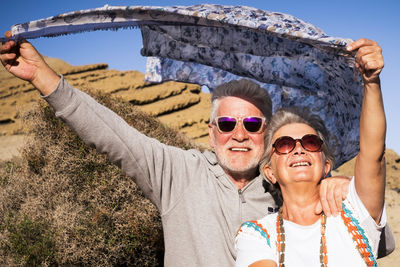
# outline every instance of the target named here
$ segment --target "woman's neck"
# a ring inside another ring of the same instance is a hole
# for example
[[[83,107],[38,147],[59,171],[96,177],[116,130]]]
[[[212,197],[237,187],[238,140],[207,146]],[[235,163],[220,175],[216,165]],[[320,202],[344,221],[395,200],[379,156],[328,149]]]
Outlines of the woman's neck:
[[[310,225],[316,222],[319,218],[319,214],[316,214],[315,211],[316,206],[320,200],[319,193],[319,186],[315,187],[316,186],[307,185],[303,187],[293,188],[291,190],[287,190],[287,188],[281,188],[284,201],[282,207],[282,211],[283,219],[288,220],[301,225]]]

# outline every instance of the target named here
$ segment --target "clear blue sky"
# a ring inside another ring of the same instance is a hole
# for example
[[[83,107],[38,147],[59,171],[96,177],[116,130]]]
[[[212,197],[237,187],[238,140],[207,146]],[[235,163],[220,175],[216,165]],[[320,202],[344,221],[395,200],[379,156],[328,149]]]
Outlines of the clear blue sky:
[[[400,24],[400,0],[365,0],[313,1],[285,0],[278,1],[260,0],[249,0],[243,1],[235,0],[227,1],[223,0],[205,1],[184,0],[172,1],[141,0],[131,1],[109,0],[71,0],[67,1],[47,0],[16,0],[12,1],[0,0],[1,11],[0,22],[0,33],[10,29],[11,25],[52,16],[58,14],[76,10],[100,7],[106,4],[113,5],[190,5],[204,3],[211,3],[229,5],[246,5],[265,10],[287,13],[311,23],[325,31],[328,35],[356,39],[363,37],[376,40],[383,48],[385,67],[381,77],[388,124],[387,141],[387,147],[393,149],[400,155],[400,91],[397,78],[400,78]],[[60,58],[73,65],[80,65],[104,62],[109,64],[110,68],[121,70],[138,70],[144,72],[145,68],[145,58],[140,57],[141,37],[139,29],[132,30],[102,31],[65,36],[53,38],[42,38],[31,41],[43,55]]]

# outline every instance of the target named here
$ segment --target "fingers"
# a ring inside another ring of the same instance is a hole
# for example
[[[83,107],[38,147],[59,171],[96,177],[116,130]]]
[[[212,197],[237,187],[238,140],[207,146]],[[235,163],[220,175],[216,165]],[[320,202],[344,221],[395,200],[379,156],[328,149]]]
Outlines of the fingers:
[[[327,216],[333,215],[333,216],[337,216],[338,214],[338,209],[335,195],[336,197],[335,189],[336,191],[336,186],[331,184],[328,184],[326,192],[326,198],[329,208],[329,215],[327,213]],[[326,209],[328,209],[327,207]]]
[[[342,201],[347,197],[348,191],[348,185],[351,180],[347,177],[331,177],[333,178],[328,178],[321,181],[320,190],[320,200],[322,208],[324,212],[327,216],[332,216],[330,215],[337,216],[341,212],[342,208]]]
[[[327,216],[331,215],[336,216],[342,211],[342,204],[343,200],[347,197],[350,180],[347,176],[337,176],[335,177],[327,178],[321,181],[320,191],[320,195],[322,208]]]
[[[0,60],[2,61],[3,65],[10,63],[15,60],[21,55],[21,51],[24,50],[29,50],[34,47],[27,41],[25,40],[21,40],[17,42],[13,40],[9,41],[4,43],[0,45]],[[4,35],[8,36],[8,33]]]
[[[3,65],[4,66],[5,66],[11,62],[16,59],[15,42],[13,41],[9,41],[4,44],[0,45],[0,59]]]
[[[1,60],[3,61],[7,61],[14,60],[16,58],[16,54],[14,53],[9,53],[7,54],[1,55]]]
[[[382,53],[382,49],[378,46],[366,46],[359,48],[359,49],[356,55],[356,63],[365,70],[372,70],[381,69],[384,67],[384,63]]]
[[[12,40],[9,41],[4,43],[2,42],[0,45],[1,45],[1,49],[3,49],[4,46],[8,47],[7,43],[8,44],[11,44],[11,46],[15,45],[15,42]],[[8,31],[4,33],[4,36],[7,38],[11,38],[12,36],[11,32],[9,31]]]
[[[1,53],[3,54],[4,53],[8,52],[11,48],[15,46],[15,41],[9,41],[1,45],[0,52]]]
[[[359,39],[348,45],[347,48],[348,51],[353,51],[357,50],[355,66],[361,74],[365,83],[379,83],[379,76],[384,66],[384,64],[381,47],[375,41],[367,39]]]
[[[342,201],[346,199],[349,192],[349,188],[348,184],[349,184],[351,179],[347,177],[345,178],[349,181],[347,182],[345,182],[341,184],[341,194],[342,192],[341,197]],[[340,211],[342,208],[342,202],[340,205]]]
[[[361,39],[359,39],[349,44],[346,48],[349,51],[353,51],[359,49],[360,47],[367,46],[378,46],[378,45],[375,41],[363,38]]]
[[[335,186],[333,193],[334,197],[333,202],[334,200],[335,206],[335,211],[333,213],[334,216],[338,216],[341,211],[342,207],[342,202],[344,198],[343,199],[342,193],[342,189],[338,187],[341,187],[339,186]]]
[[[324,180],[328,180],[326,179],[325,179],[321,182],[320,191],[320,200],[322,208],[322,209],[327,216],[331,216],[332,213],[331,210],[328,199],[327,192],[328,191],[327,189],[328,183]]]
[[[321,214],[322,210],[323,212],[321,201],[318,201],[318,202],[315,208],[315,214]]]
[[[16,44],[14,40],[10,40],[10,41],[3,43],[0,46],[0,54],[3,54],[10,53],[11,49],[13,49],[13,46],[14,48]],[[8,31],[4,33],[4,36],[7,38],[11,38],[12,36],[12,35],[11,31]],[[3,61],[3,56],[2,59]]]

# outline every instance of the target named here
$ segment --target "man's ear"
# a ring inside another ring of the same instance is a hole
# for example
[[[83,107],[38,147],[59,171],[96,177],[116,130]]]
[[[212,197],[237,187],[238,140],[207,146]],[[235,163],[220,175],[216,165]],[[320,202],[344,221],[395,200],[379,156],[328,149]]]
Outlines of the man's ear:
[[[269,165],[265,165],[264,168],[264,173],[268,180],[273,184],[275,184],[277,182],[276,178],[272,169]]]
[[[209,143],[211,148],[214,149],[215,147],[214,138],[213,127],[211,123],[208,124],[209,136]]]

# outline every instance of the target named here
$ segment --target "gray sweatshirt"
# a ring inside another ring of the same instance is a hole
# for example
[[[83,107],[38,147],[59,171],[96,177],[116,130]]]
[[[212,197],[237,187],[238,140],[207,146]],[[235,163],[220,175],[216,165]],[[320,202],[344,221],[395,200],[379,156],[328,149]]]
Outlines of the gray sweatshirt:
[[[217,162],[215,154],[210,151],[201,152],[197,150],[185,150],[165,145],[154,139],[145,136],[129,125],[115,113],[98,103],[88,95],[72,87],[62,78],[56,90],[45,98],[54,109],[57,116],[67,123],[88,145],[95,146],[100,153],[107,153],[110,160],[121,168],[128,176],[132,177],[145,194],[157,207],[161,215],[165,244],[165,266],[233,266],[236,256],[234,240],[237,231],[243,222],[260,218],[268,214],[269,207],[275,209],[275,204],[270,194],[265,192],[261,177],[257,177],[239,191]]]

